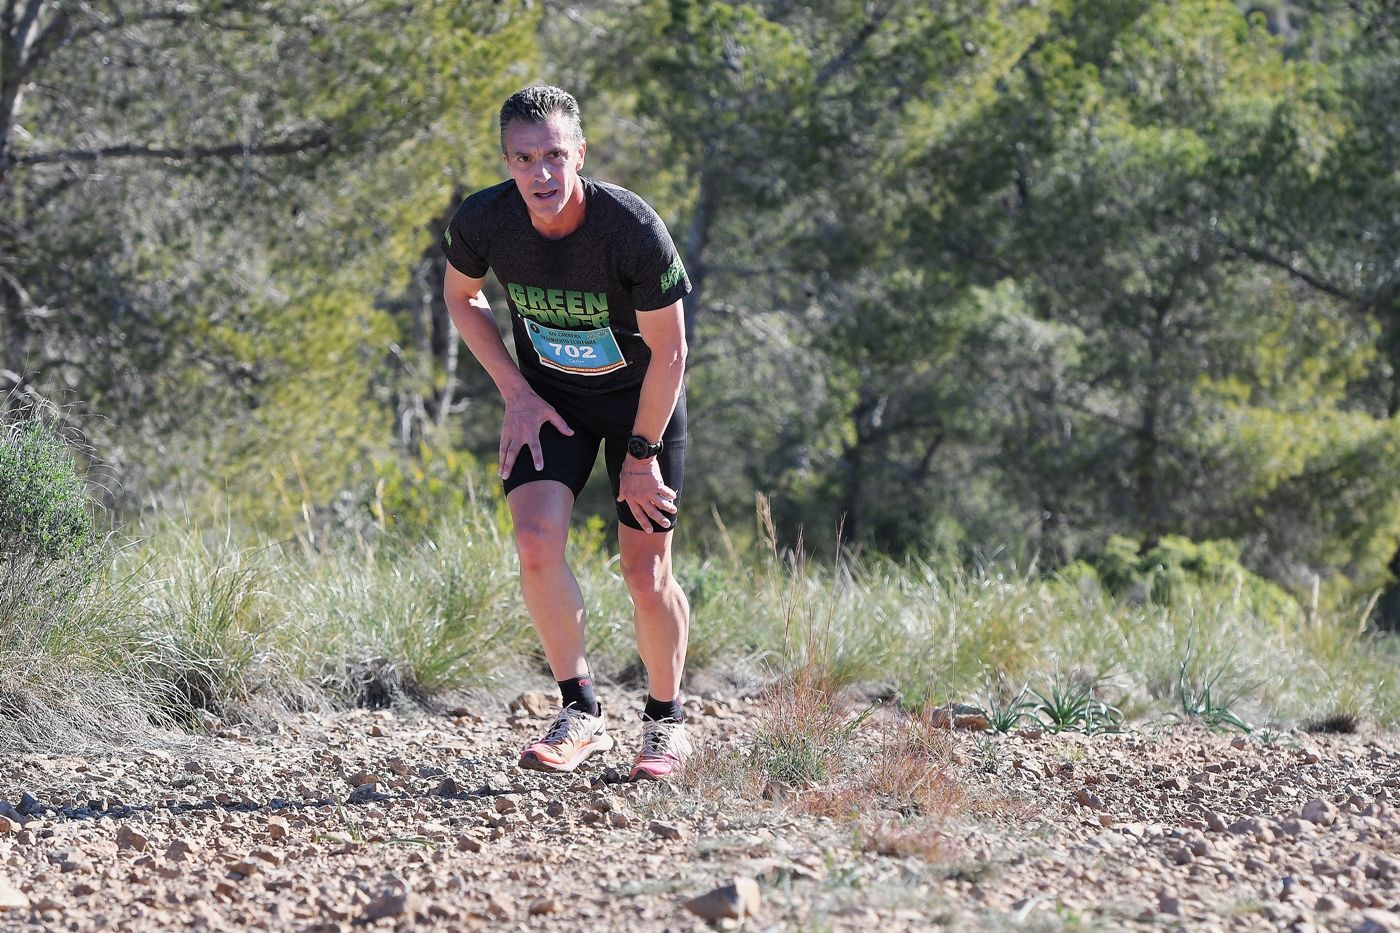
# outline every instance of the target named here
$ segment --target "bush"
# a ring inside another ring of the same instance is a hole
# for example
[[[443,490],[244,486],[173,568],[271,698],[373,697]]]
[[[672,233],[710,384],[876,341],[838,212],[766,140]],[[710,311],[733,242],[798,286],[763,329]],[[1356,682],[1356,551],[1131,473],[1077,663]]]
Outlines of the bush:
[[[58,561],[81,558],[93,551],[96,538],[91,500],[64,441],[40,418],[0,424],[0,555],[35,554],[44,559]]]
[[[1111,537],[1102,551],[1088,562],[1079,561],[1060,572],[1061,578],[1075,582],[1085,577],[1096,578],[1108,592],[1118,598],[1165,607],[1173,606],[1187,593],[1224,584],[1230,585],[1263,617],[1292,619],[1300,614],[1299,604],[1285,590],[1244,568],[1239,561],[1240,548],[1231,541],[1195,542],[1184,537],[1167,535],[1145,552],[1135,540],[1120,536]]]

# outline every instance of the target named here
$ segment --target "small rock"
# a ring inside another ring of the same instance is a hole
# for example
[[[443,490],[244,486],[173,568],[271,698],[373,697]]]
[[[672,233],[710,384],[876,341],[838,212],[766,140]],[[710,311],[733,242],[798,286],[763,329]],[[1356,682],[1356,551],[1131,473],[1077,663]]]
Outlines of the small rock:
[[[560,908],[560,905],[557,899],[550,897],[536,899],[530,903],[528,910],[529,915],[534,916],[557,913]]]
[[[1300,814],[1303,819],[1315,824],[1329,827],[1336,819],[1338,812],[1336,807],[1324,798],[1316,798],[1309,801],[1302,807]]]
[[[480,841],[469,835],[463,835],[457,836],[456,843],[457,850],[475,853],[481,851],[482,845]]]
[[[276,867],[281,865],[283,861],[282,856],[273,850],[266,848],[258,848],[249,853],[249,859],[264,862],[271,866]]]
[[[1217,812],[1213,811],[1207,810],[1204,815],[1207,826],[1211,831],[1218,832],[1223,832],[1227,831],[1229,825],[1224,816]]]
[[[498,920],[510,920],[515,914],[515,905],[513,900],[501,891],[493,891],[487,897],[487,913],[492,917]]]
[[[751,878],[736,878],[731,882],[690,900],[685,905],[686,909],[705,920],[712,922],[728,919],[740,920],[757,913],[761,906],[761,894],[757,882]]]
[[[525,713],[531,716],[542,718],[547,717],[553,713],[556,703],[552,697],[542,692],[531,691],[522,694],[510,703],[509,710],[516,713]]]
[[[1186,790],[1189,786],[1189,782],[1184,778],[1177,776],[1159,782],[1157,786],[1161,789],[1178,792]]]
[[[0,815],[0,835],[20,832],[21,824],[16,820],[6,816]]]
[[[1158,903],[1158,912],[1165,915],[1176,916],[1181,916],[1183,913],[1183,907],[1180,899],[1174,896],[1167,895],[1159,896]]]
[[[607,815],[607,820],[610,826],[619,829],[625,829],[630,825],[631,821],[627,814],[622,812],[612,812]]]
[[[1319,913],[1329,913],[1345,909],[1345,903],[1341,900],[1333,895],[1324,893],[1317,898],[1314,905],[1315,910]]]
[[[565,805],[561,801],[553,800],[546,805],[545,810],[546,814],[552,817],[560,817],[564,815],[566,811]]]
[[[431,795],[442,797],[453,797],[457,796],[461,793],[461,789],[455,780],[451,776],[443,779],[439,785],[431,791]]]
[[[1104,809],[1105,805],[1101,799],[1086,787],[1080,789],[1076,794],[1075,798],[1076,802],[1083,806],[1092,810],[1100,810]]]
[[[140,852],[144,852],[148,844],[148,839],[132,827],[124,824],[117,831],[115,839],[118,849],[130,849]]]
[[[1261,842],[1270,843],[1274,841],[1276,837],[1267,820],[1257,817],[1239,819],[1228,827],[1228,832],[1235,835],[1252,835]]]
[[[507,796],[497,796],[493,805],[496,813],[501,814],[505,814],[514,812],[518,809],[516,801],[512,798]]]
[[[1400,933],[1400,914],[1390,911],[1373,908],[1362,910],[1359,919],[1353,922],[1350,928],[1352,933]]]
[[[272,816],[268,818],[265,829],[266,834],[273,840],[280,840],[286,838],[290,832],[290,827],[286,818],[278,816]]]
[[[684,832],[680,827],[654,820],[651,820],[648,825],[649,830],[654,834],[662,838],[670,840],[680,840],[684,839]]]
[[[376,800],[383,796],[378,791],[378,783],[367,782],[355,787],[348,797],[348,802],[355,804],[360,804]]]
[[[762,798],[766,800],[780,803],[792,797],[794,793],[794,788],[785,782],[769,780],[765,785],[761,793]]]
[[[164,853],[167,860],[175,862],[187,860],[192,856],[195,850],[193,846],[186,840],[178,838],[171,842]]]
[[[17,910],[27,910],[30,906],[30,900],[26,894],[18,889],[6,878],[0,875],[0,911]]]
[[[29,815],[34,814],[44,809],[45,804],[29,793],[23,792],[17,805],[18,812],[23,815]]]
[[[929,725],[934,728],[979,731],[989,728],[989,721],[981,708],[967,704],[951,704],[932,711],[929,715]]]
[[[416,913],[419,909],[418,896],[408,891],[395,892],[390,891],[379,894],[365,905],[363,915],[365,921],[372,923],[381,919],[399,917]]]
[[[366,770],[360,770],[346,776],[345,780],[353,787],[359,787],[368,784],[379,784],[384,783],[382,779],[374,773]]]

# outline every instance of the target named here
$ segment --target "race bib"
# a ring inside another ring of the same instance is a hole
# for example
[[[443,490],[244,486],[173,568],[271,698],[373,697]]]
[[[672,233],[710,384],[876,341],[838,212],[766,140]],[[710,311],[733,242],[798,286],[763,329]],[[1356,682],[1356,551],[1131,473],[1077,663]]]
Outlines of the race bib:
[[[528,320],[524,323],[541,365],[564,372],[582,375],[599,375],[614,371],[627,365],[610,328],[606,327],[590,330],[566,330],[554,328]]]

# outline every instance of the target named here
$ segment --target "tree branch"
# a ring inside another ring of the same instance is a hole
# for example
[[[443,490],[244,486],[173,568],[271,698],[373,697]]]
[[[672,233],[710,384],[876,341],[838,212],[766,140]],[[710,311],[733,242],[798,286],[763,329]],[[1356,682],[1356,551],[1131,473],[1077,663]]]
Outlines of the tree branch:
[[[876,9],[868,20],[845,47],[819,71],[813,82],[820,89],[852,62],[861,49],[878,30],[893,9],[893,3],[881,9]]]
[[[1292,263],[1264,249],[1243,244],[1227,238],[1225,244],[1228,251],[1238,256],[1283,270],[1290,276],[1303,282],[1318,291],[1336,298],[1356,304],[1365,304],[1363,297],[1348,291],[1336,285],[1297,267]]]
[[[46,153],[35,153],[0,161],[0,172],[11,166],[58,163],[91,162],[114,158],[138,158],[189,161],[247,156],[270,156],[287,155],[329,148],[333,139],[329,130],[319,130],[306,136],[290,138],[263,144],[251,144],[236,142],[210,146],[163,147],[135,144],[125,144],[94,149],[63,150]]]

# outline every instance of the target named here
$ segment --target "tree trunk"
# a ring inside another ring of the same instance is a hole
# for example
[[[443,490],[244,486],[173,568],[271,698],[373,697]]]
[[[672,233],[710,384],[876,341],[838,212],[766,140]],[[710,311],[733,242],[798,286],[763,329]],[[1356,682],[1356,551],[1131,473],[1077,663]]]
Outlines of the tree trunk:
[[[692,289],[684,304],[684,320],[686,337],[693,351],[696,338],[695,322],[702,306],[705,279],[707,274],[706,253],[714,211],[714,183],[709,169],[703,169],[700,174],[699,187],[687,236],[684,261]]]

